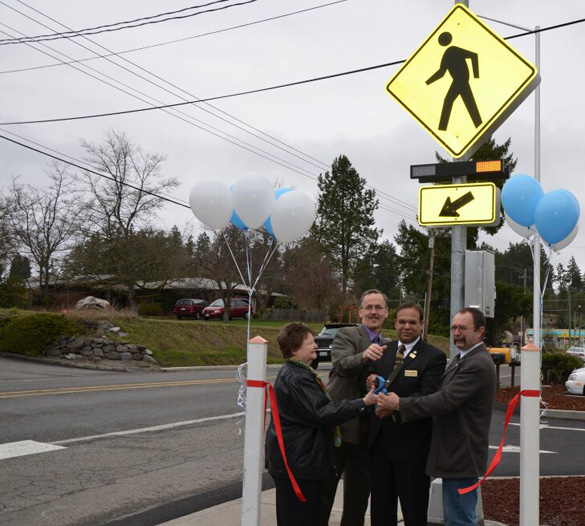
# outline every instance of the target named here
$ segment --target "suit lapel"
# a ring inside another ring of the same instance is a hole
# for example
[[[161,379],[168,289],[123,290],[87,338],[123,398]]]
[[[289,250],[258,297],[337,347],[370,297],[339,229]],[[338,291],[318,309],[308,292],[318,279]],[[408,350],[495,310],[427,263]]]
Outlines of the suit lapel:
[[[360,341],[360,345],[361,349],[360,352],[362,352],[367,349],[370,345],[371,344],[371,340],[368,333],[366,329],[363,325],[359,326]]]

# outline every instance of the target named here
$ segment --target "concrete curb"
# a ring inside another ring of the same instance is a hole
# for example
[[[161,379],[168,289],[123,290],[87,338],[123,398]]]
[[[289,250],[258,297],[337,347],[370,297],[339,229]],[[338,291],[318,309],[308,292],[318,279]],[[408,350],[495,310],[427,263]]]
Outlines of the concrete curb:
[[[128,367],[125,365],[95,363],[95,364],[86,362],[82,363],[72,361],[55,359],[51,358],[35,357],[12,353],[4,352],[0,352],[0,356],[8,358],[30,361],[38,363],[42,363],[47,365],[68,367],[95,370],[101,370],[111,372],[160,372],[161,368],[155,365],[144,366],[140,367]]]

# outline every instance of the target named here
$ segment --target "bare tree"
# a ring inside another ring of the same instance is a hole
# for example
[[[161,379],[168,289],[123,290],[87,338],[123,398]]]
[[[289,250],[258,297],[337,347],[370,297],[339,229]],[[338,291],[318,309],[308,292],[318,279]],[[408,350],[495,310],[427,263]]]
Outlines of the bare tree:
[[[7,262],[13,247],[13,239],[9,221],[10,201],[8,196],[3,193],[0,193],[0,278],[7,266]]]
[[[244,279],[246,278],[245,249],[245,240],[242,231],[231,224],[221,232],[213,231],[211,239],[205,232],[197,238],[194,257],[196,266],[200,275],[214,281],[219,291],[220,297],[223,301],[225,306],[224,320],[229,320],[229,305],[234,294],[234,290],[238,283],[243,282],[237,268],[242,270]],[[232,253],[236,259],[238,266],[237,267],[232,257]]]
[[[85,161],[96,171],[102,173],[104,178],[88,171],[83,174],[86,189],[91,197],[86,206],[91,232],[97,234],[104,243],[111,243],[113,249],[123,247],[126,241],[130,242],[135,232],[150,226],[164,203],[161,195],[177,187],[179,182],[174,178],[164,179],[161,175],[161,166],[165,158],[163,155],[145,153],[123,133],[110,130],[102,144],[94,144],[83,140],[82,147],[88,152]],[[127,297],[130,308],[135,310],[136,306],[135,297],[136,281],[124,277],[125,273],[121,272],[119,276],[121,283],[127,287]],[[116,250],[116,257],[120,266],[132,266],[135,255],[128,250]]]
[[[64,163],[52,162],[47,172],[51,182],[48,187],[38,187],[18,184],[18,180],[14,178],[7,201],[9,209],[7,214],[10,233],[21,248],[23,253],[27,254],[36,265],[39,275],[39,285],[42,302],[47,299],[50,276],[58,276],[62,266],[63,256],[67,253],[80,230],[78,201],[75,196],[72,176]]]

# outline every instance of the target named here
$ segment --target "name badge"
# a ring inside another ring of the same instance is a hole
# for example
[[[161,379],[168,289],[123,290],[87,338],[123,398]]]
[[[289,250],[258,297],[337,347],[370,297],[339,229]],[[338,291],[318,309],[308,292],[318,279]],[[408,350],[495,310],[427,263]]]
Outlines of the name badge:
[[[416,370],[405,370],[404,373],[405,376],[408,377],[417,377],[418,375],[418,371]]]

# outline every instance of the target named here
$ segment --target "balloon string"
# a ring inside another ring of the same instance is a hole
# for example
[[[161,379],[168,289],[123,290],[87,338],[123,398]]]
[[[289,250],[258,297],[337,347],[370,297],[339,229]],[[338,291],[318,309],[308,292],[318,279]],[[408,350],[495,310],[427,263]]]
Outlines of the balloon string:
[[[250,341],[251,310],[251,306],[253,293],[253,289],[251,285],[252,280],[251,275],[251,268],[252,264],[251,257],[251,252],[249,249],[249,244],[250,232],[249,230],[244,233],[246,256],[246,260],[248,281],[246,284],[248,287],[248,305],[247,328],[247,341]]]
[[[268,249],[265,256],[264,260],[261,266],[257,277],[252,287],[255,290],[256,285],[261,277],[266,267],[270,261],[276,250],[278,245],[274,244],[274,248],[272,248],[273,242],[273,238],[270,238],[268,242]]]
[[[228,242],[227,237],[224,232],[223,237],[225,242],[228,249],[229,250],[235,265],[243,284],[247,284],[246,283],[242,275],[241,271],[237,262],[230,246]]]
[[[540,296],[540,327],[542,330],[543,323],[544,301],[544,296],[552,265],[552,247],[549,246],[549,250],[548,255],[546,259],[547,265],[547,272],[546,270],[544,285],[541,291]]]

